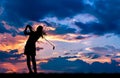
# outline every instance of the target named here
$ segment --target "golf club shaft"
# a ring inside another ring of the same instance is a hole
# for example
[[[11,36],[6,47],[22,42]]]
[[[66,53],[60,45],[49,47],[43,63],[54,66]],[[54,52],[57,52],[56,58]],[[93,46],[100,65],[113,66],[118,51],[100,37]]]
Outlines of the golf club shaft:
[[[54,45],[44,37],[43,37],[48,43],[54,47]]]

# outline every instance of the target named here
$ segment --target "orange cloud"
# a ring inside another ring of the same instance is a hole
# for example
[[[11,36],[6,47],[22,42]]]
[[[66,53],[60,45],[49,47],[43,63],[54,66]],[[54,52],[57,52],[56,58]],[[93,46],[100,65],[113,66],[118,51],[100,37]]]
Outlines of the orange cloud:
[[[2,68],[2,69],[6,69],[6,72],[4,72],[4,73],[28,73],[28,68],[27,67],[26,61],[22,61],[22,62],[16,62],[16,63],[12,63],[12,62],[0,62],[0,68]],[[41,63],[45,62],[45,63],[48,62],[48,59],[37,59],[36,62],[37,63],[37,69],[38,69],[38,72],[46,72],[40,69],[40,66],[39,65]],[[24,59],[25,60],[25,59]],[[2,73],[3,73],[3,72]]]
[[[56,41],[68,42],[72,42],[70,43],[74,42],[78,42],[77,43],[82,41],[83,40],[88,38],[87,37],[89,35],[84,35],[72,34],[58,35],[54,35],[48,34],[48,36],[44,36],[49,40]],[[77,36],[81,36],[86,37],[86,38],[82,39],[76,39]]]
[[[98,58],[94,59],[89,58],[85,56],[80,56],[82,57],[72,58],[71,58],[67,60],[73,61],[77,60],[77,59],[85,61],[87,63],[92,64],[94,62],[106,63],[105,62],[111,63],[111,58],[109,57],[102,56]]]
[[[3,62],[5,63],[0,64],[0,68],[2,68],[7,69],[6,73],[16,72],[17,70],[17,69],[13,64],[8,62]]]
[[[10,34],[6,33],[2,34],[0,34],[0,47],[2,51],[10,52],[9,51],[11,50],[18,49],[19,52],[21,52],[24,47],[22,47],[26,44],[25,43],[26,38],[23,36],[18,35],[14,37]]]

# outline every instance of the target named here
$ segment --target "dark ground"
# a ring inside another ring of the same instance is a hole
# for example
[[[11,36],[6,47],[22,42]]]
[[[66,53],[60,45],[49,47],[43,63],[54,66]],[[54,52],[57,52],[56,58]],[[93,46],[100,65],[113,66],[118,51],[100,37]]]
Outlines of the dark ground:
[[[0,73],[0,78],[99,78],[97,77],[102,78],[109,78],[107,77],[112,78],[110,77],[115,78],[119,78],[120,77],[120,73],[116,74],[103,74],[105,73],[101,74],[83,74],[81,73],[75,74],[61,73],[63,74],[55,73],[51,73],[45,74],[45,73],[31,74],[22,74],[12,73],[8,74],[4,73]]]

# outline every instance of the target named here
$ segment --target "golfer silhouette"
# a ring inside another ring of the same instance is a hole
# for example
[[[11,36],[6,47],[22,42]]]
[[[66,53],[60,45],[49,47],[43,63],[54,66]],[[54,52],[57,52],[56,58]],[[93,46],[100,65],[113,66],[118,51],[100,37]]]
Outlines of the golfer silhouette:
[[[29,35],[29,37],[27,41],[25,46],[24,53],[26,55],[27,61],[27,66],[29,70],[29,73],[37,73],[36,62],[35,55],[36,57],[36,45],[35,45],[38,39],[41,37],[43,38],[44,37],[42,36],[47,34],[43,31],[43,27],[42,26],[38,26],[36,31],[33,31],[33,30],[32,26],[28,25],[27,25],[24,31],[25,36],[26,35]],[[32,70],[31,65],[31,61],[32,61],[33,69]],[[31,71],[33,70],[34,70],[35,71]]]

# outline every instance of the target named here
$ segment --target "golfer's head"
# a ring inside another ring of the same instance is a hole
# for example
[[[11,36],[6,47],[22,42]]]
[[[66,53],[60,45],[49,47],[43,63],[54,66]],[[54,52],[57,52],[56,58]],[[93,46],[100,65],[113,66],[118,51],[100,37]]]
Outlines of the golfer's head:
[[[42,26],[38,26],[37,28],[37,32],[42,32],[43,31],[43,27]]]

